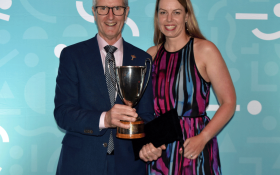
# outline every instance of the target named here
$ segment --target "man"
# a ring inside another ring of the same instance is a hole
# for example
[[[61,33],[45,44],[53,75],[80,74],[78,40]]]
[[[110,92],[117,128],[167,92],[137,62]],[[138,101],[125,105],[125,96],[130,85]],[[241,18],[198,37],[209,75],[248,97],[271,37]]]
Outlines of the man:
[[[108,80],[108,57],[114,57],[116,61],[116,66],[126,65],[139,66],[143,66],[146,58],[151,58],[148,54],[124,41],[121,36],[121,32],[129,11],[127,0],[98,0],[93,2],[93,12],[98,29],[98,34],[93,38],[83,42],[67,47],[62,51],[60,59],[59,71],[57,79],[54,116],[59,127],[67,131],[62,143],[62,148],[56,175],[109,175],[113,174],[118,175],[130,175],[145,174],[145,163],[140,160],[135,161],[131,140],[120,139],[116,138],[116,126],[128,129],[130,126],[120,123],[120,120],[130,121],[134,121],[138,115],[146,122],[153,120],[153,112],[152,85],[150,81],[144,94],[135,109],[125,105],[116,94],[115,88],[112,96],[112,86]]]

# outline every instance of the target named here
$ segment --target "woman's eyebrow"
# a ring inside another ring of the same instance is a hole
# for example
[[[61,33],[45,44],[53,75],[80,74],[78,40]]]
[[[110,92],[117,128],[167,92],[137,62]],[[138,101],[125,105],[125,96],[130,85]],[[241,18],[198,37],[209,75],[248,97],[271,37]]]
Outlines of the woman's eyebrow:
[[[182,11],[182,9],[174,9],[173,11],[179,10]],[[161,10],[167,11],[167,10],[160,8],[158,9]]]

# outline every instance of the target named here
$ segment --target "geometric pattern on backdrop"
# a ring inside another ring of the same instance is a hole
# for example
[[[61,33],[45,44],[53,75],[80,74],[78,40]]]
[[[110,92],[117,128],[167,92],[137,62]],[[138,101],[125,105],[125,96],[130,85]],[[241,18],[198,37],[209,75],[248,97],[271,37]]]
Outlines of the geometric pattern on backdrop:
[[[60,54],[62,49],[70,45],[93,37],[98,31],[91,11],[92,1],[80,0],[72,0],[62,1],[50,0],[45,2],[33,0],[0,0],[0,156],[0,174],[23,175],[35,174],[50,175],[55,173],[63,136],[65,131],[57,127],[53,115],[54,103],[55,79],[57,75]],[[197,1],[192,0],[197,19],[204,35],[218,47],[226,62],[236,89],[237,97],[236,113],[230,122],[218,135],[222,172],[226,174],[253,174],[257,175],[280,174],[280,134],[279,117],[280,109],[279,94],[280,78],[279,72],[280,54],[280,2],[275,0],[245,0],[241,1],[219,0],[209,1],[205,0]],[[153,45],[153,17],[156,0],[129,0],[130,12],[122,33],[125,40],[142,49],[146,50]],[[219,106],[212,90],[207,111],[210,118],[214,115]]]

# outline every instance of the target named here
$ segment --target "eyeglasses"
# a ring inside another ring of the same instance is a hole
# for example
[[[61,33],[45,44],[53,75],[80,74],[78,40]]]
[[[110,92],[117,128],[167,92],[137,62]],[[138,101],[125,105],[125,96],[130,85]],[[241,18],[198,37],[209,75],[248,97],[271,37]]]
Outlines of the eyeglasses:
[[[100,15],[106,15],[108,14],[110,9],[112,9],[113,14],[116,16],[121,16],[125,13],[126,7],[120,6],[109,7],[105,6],[96,6],[95,8],[97,13]]]

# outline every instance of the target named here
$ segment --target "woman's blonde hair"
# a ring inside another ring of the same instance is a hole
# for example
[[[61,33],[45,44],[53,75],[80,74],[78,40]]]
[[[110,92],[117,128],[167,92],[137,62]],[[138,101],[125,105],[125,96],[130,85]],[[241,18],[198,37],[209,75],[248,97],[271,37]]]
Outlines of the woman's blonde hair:
[[[190,0],[178,0],[178,1],[185,9],[185,11],[188,15],[188,20],[185,24],[185,30],[186,34],[192,37],[203,39],[205,39],[200,30],[196,19],[192,5]],[[159,4],[160,0],[157,0],[156,2],[156,6],[154,18],[154,44],[157,45],[162,43],[165,42],[165,38],[164,34],[160,31],[158,24],[158,16]]]

